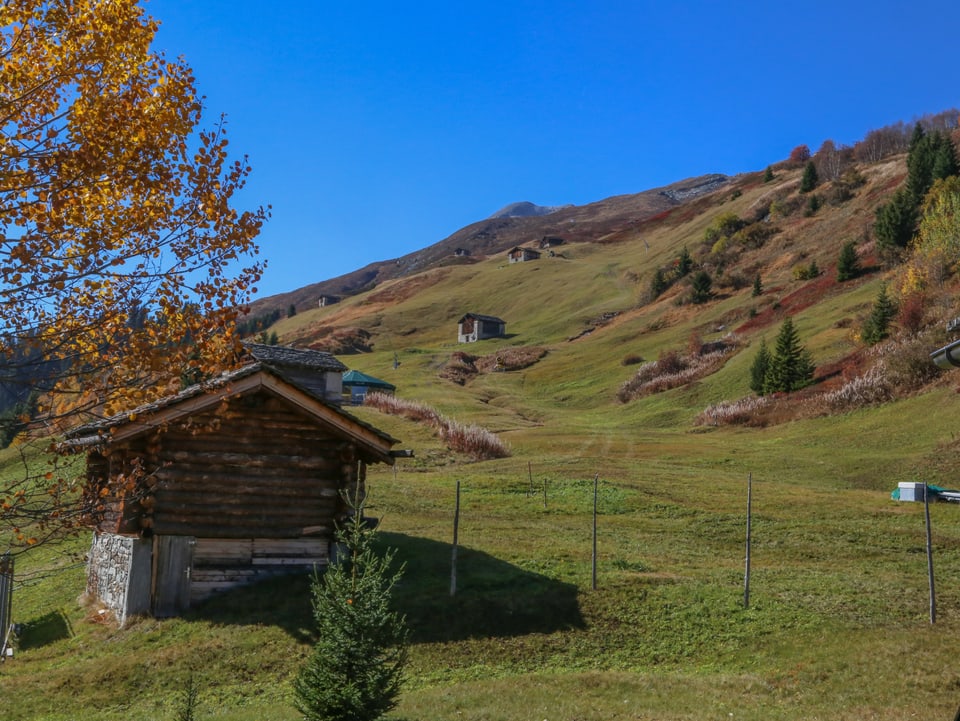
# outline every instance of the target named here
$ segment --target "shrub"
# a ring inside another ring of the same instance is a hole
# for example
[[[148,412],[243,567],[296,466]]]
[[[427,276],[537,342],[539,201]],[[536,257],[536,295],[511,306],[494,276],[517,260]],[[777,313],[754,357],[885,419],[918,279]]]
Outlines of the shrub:
[[[811,261],[810,265],[802,266],[797,266],[793,268],[792,273],[794,280],[812,280],[820,275],[820,271],[815,261]]]
[[[639,355],[635,354],[629,354],[623,358],[621,362],[623,366],[635,365],[643,362],[643,357]]]
[[[722,401],[717,404],[710,405],[697,416],[693,422],[697,425],[718,425],[723,424],[740,425],[755,424],[759,413],[771,403],[769,397],[761,396],[750,396],[736,401]]]
[[[926,300],[923,294],[918,292],[910,293],[900,301],[899,308],[898,323],[903,330],[911,334],[915,334],[919,332],[924,325]]]
[[[868,405],[890,401],[893,397],[893,392],[886,373],[886,365],[882,362],[878,362],[865,373],[849,381],[842,387],[834,391],[824,394],[823,399],[832,410],[843,410],[854,409]]]
[[[914,335],[899,343],[891,344],[884,356],[890,384],[899,391],[911,391],[922,387],[938,376],[941,372],[930,359],[930,343],[923,335]]]

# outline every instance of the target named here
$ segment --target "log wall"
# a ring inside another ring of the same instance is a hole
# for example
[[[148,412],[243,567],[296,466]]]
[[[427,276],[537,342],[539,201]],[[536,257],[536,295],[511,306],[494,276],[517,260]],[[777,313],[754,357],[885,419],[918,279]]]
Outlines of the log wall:
[[[326,431],[313,420],[267,392],[261,392],[249,397],[235,398],[214,412],[191,416],[188,424],[172,425],[111,455],[111,475],[116,473],[116,464],[133,452],[144,457],[142,487],[135,505],[138,531],[161,535],[186,535],[203,538],[294,538],[312,534],[329,540],[335,516],[343,511],[340,489],[350,487],[357,479],[356,447]],[[128,501],[118,515],[127,519],[131,507]],[[122,520],[123,530],[132,530]]]
[[[197,538],[194,548],[190,593],[191,604],[233,587],[253,582],[285,573],[311,571],[315,568],[325,567],[329,561],[329,542],[324,538],[276,539],[262,538],[238,539]]]

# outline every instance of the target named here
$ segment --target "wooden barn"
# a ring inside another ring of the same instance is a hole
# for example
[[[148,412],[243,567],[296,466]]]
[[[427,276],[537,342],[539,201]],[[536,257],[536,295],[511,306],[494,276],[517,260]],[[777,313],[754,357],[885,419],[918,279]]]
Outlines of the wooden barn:
[[[511,249],[508,253],[508,259],[509,263],[526,262],[540,259],[541,253],[538,251],[531,248],[519,247],[519,246]]]
[[[170,616],[219,591],[284,572],[308,570],[329,563],[335,523],[352,511],[343,498],[364,492],[366,469],[371,462],[393,464],[395,439],[341,410],[343,365],[330,354],[275,346],[250,345],[251,361],[241,368],[134,411],[79,428],[68,435],[67,447],[87,453],[86,506],[94,535],[88,566],[87,595],[98,598],[123,623],[131,614]]]
[[[473,313],[466,313],[458,322],[458,342],[462,343],[479,341],[488,338],[501,337],[505,335],[506,322],[498,317]]]

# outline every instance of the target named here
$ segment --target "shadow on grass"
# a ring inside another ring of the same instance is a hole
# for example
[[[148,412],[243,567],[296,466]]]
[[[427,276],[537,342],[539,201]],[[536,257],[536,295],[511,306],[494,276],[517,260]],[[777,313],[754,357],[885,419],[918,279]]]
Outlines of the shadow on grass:
[[[578,603],[576,586],[521,569],[484,553],[467,548],[458,548],[457,594],[450,597],[451,544],[398,534],[379,533],[378,546],[396,549],[395,563],[405,563],[405,570],[394,592],[396,608],[407,617],[414,642],[456,641],[471,638],[507,637],[585,627]],[[277,625],[302,643],[311,641],[314,627],[310,594],[310,574],[296,574],[272,579],[220,594],[190,610],[185,616],[221,624]]]
[[[395,592],[398,607],[407,617],[415,642],[455,641],[471,638],[507,637],[585,627],[579,608],[576,586],[519,568],[487,554],[468,548],[458,548],[456,594],[451,598],[451,546],[446,543],[396,534],[384,533],[379,536],[381,544],[399,549],[396,559],[406,564],[405,572]]]
[[[74,634],[69,620],[62,611],[52,611],[44,616],[34,619],[22,625],[18,632],[18,647],[22,650],[38,648],[63,639],[69,638]]]

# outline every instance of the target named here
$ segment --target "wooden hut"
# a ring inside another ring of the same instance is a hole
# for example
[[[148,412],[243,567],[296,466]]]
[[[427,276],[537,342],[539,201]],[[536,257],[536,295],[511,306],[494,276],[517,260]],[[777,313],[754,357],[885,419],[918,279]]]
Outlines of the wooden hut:
[[[501,337],[505,335],[506,322],[498,317],[473,313],[466,313],[458,322],[458,342],[462,343],[479,341],[488,338]]]
[[[541,257],[541,253],[538,251],[531,248],[517,246],[508,251],[508,259],[509,263],[525,262],[537,260]]]
[[[336,522],[353,511],[343,499],[363,494],[367,464],[393,462],[393,438],[341,410],[341,374],[346,368],[330,354],[272,346],[250,346],[252,361],[237,370],[130,412],[70,432],[67,446],[87,453],[86,509],[95,532],[88,565],[87,593],[111,609],[122,623],[130,614],[174,615],[216,592],[283,572],[307,570],[328,564]]]

